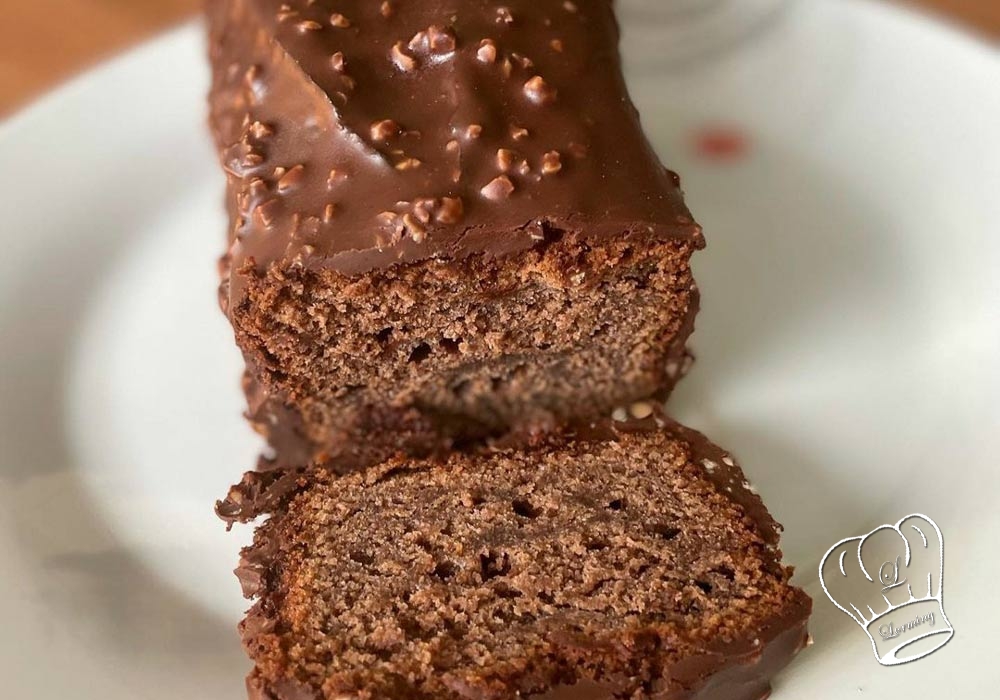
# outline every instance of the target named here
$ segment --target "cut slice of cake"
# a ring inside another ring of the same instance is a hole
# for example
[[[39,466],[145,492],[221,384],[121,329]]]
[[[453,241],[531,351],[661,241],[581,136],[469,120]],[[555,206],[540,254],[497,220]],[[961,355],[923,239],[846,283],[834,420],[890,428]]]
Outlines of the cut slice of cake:
[[[617,49],[618,31],[610,1],[531,0],[430,2],[354,0],[213,0],[208,4],[213,74],[210,122],[228,182],[229,250],[223,259],[221,299],[253,378],[253,423],[268,437],[285,463],[346,458],[354,461],[401,452],[419,455],[506,434],[543,432],[563,422],[606,415],[617,405],[652,395],[665,396],[682,373],[698,299],[688,260],[705,242],[683,201],[677,177],[661,165],[646,139],[625,88]]]
[[[251,697],[263,700],[450,700],[705,698],[758,700],[768,695],[770,679],[807,643],[806,623],[812,601],[789,583],[791,569],[782,565],[777,526],[730,456],[695,433],[655,414],[645,420],[619,424],[603,423],[560,442],[550,438],[529,451],[496,451],[486,456],[454,455],[444,463],[398,459],[363,473],[338,476],[319,470],[302,472],[283,489],[245,505],[244,518],[269,509],[275,512],[259,529],[238,570],[247,596],[257,600],[240,629],[255,668],[248,680]]]

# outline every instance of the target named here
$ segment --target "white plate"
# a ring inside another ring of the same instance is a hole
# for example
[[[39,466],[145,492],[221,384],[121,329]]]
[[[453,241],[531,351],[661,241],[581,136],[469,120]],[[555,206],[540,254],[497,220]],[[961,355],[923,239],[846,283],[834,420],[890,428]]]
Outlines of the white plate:
[[[707,229],[710,247],[696,262],[705,301],[695,344],[701,360],[676,397],[675,412],[736,452],[786,529],[786,553],[816,600],[815,644],[780,681],[775,698],[883,696],[993,698],[1000,675],[994,658],[1000,617],[994,590],[1000,574],[1000,478],[1000,282],[1000,63],[994,51],[926,20],[878,5],[833,0],[792,4],[751,36],[682,65],[646,51],[629,53],[630,77],[648,129],[669,163],[684,173],[691,204]],[[243,605],[231,571],[243,533],[227,535],[212,514],[212,503],[252,460],[258,447],[239,417],[238,355],[215,301],[215,258],[222,246],[221,179],[202,124],[206,77],[200,29],[189,26],[75,81],[0,128],[0,216],[4,248],[0,258],[0,620],[0,671],[6,698],[240,699],[246,665],[233,629]],[[893,670],[878,666],[860,629],[821,595],[814,571],[828,545],[919,510],[937,520],[946,541],[945,607],[957,633],[949,645],[926,659]],[[708,125],[737,129],[748,137],[746,157],[719,161],[699,157],[691,139]]]

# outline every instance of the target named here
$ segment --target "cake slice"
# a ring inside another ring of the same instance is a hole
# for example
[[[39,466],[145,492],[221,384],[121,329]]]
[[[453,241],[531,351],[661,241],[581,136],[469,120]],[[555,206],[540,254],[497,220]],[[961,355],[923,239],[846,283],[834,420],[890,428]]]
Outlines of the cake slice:
[[[756,700],[768,696],[770,679],[807,643],[806,623],[812,601],[789,583],[791,569],[781,564],[778,527],[731,458],[697,434],[655,414],[645,420],[599,424],[562,442],[551,438],[527,451],[497,451],[486,456],[454,455],[443,463],[397,459],[365,472],[339,476],[320,470],[304,471],[269,496],[248,502],[239,488],[243,519],[270,509],[273,516],[260,527],[238,570],[246,595],[257,600],[240,629],[255,668],[247,681],[251,697],[260,700],[451,700],[705,698]]]
[[[625,88],[617,49],[618,31],[610,0],[532,0],[425,2],[402,0],[212,0],[208,3],[212,61],[211,124],[228,184],[229,248],[222,260],[221,300],[251,373],[253,423],[270,439],[284,464],[339,459],[358,463],[400,452],[420,455],[507,434],[540,434],[563,422],[607,415],[614,406],[648,396],[665,397],[683,371],[698,298],[688,261],[704,240],[685,205],[676,175],[662,167],[646,139]]]

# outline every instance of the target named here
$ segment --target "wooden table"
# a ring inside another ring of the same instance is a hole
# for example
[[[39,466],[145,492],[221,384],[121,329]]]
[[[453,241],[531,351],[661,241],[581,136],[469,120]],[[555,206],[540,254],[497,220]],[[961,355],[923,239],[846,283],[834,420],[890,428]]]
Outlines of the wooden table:
[[[204,0],[25,0],[6,3],[3,21],[0,25],[0,115],[11,112],[31,98],[98,60],[139,41],[196,13]],[[911,4],[925,7],[966,25],[989,37],[1000,40],[1000,0],[902,0]]]

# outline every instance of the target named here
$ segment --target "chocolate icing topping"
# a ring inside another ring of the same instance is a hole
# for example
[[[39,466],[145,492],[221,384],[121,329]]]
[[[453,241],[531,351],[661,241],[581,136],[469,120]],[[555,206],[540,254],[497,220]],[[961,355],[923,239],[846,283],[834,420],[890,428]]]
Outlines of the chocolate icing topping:
[[[506,0],[500,4],[483,0],[289,0],[215,0],[209,8],[213,81],[210,104],[213,130],[228,177],[228,202],[233,226],[227,266],[235,273],[264,269],[271,264],[330,268],[349,275],[397,263],[480,254],[501,256],[542,243],[550,227],[585,231],[588,236],[620,235],[689,238],[701,242],[701,233],[684,205],[676,175],[662,167],[645,138],[623,82],[617,48],[619,35],[610,0]],[[240,299],[239,274],[234,275],[229,297]]]
[[[808,600],[803,598],[799,605],[791,607],[783,617],[774,620],[753,639],[757,641],[750,652],[734,649],[698,655],[679,661],[669,668],[666,675],[648,695],[651,700],[762,700],[771,694],[770,679],[787,665],[796,654],[808,645],[807,619],[810,611]],[[629,697],[629,683],[582,679],[575,684],[558,686],[545,693],[530,696],[529,700],[611,700],[622,697]]]

